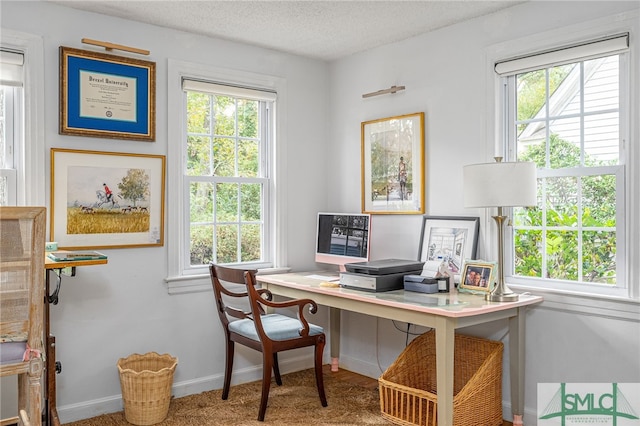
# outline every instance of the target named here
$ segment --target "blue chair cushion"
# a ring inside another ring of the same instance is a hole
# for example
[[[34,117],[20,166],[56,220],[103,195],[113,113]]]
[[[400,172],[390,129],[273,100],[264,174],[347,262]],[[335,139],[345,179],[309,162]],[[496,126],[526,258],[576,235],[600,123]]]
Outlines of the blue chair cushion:
[[[300,336],[299,331],[303,326],[298,319],[279,314],[268,314],[261,317],[263,327],[266,334],[271,340],[289,340]],[[247,319],[234,321],[229,324],[229,330],[252,340],[259,341],[259,337],[253,320]],[[309,335],[317,335],[323,333],[323,328],[319,326],[309,323]]]

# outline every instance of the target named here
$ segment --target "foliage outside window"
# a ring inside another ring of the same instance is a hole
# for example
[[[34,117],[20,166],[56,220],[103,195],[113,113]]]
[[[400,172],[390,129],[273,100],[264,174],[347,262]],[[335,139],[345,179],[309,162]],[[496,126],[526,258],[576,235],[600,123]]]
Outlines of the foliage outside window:
[[[243,264],[265,262],[268,235],[266,223],[269,184],[266,158],[268,149],[268,115],[270,102],[245,98],[222,93],[212,93],[186,90],[186,143],[184,176],[188,195],[188,225],[189,245],[187,266],[196,267],[213,262],[221,264]]]
[[[562,288],[563,283],[591,284],[613,287],[624,285],[619,279],[621,263],[619,254],[624,253],[623,241],[624,221],[619,220],[625,200],[620,144],[620,55],[613,55],[525,72],[506,78],[512,94],[511,124],[514,134],[510,146],[518,161],[534,161],[538,170],[538,207],[514,209],[513,232],[513,276],[547,280],[557,288]]]

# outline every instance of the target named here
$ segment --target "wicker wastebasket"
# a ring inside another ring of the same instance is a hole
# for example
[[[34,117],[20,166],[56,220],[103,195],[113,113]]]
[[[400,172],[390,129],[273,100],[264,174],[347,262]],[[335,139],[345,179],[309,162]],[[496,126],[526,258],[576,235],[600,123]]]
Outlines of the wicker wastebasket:
[[[170,404],[173,376],[178,362],[177,358],[167,354],[160,355],[154,352],[143,354],[133,354],[125,358],[119,359],[117,365],[119,371],[122,395],[124,403],[125,418],[130,423],[137,425],[152,425],[163,421],[167,416]]]
[[[453,426],[493,426],[502,425],[502,361],[503,343],[470,336],[456,334],[454,341],[454,379]],[[437,425],[436,356],[435,332],[432,330],[414,339],[382,375],[379,379],[379,390],[382,415],[393,423],[403,425]]]

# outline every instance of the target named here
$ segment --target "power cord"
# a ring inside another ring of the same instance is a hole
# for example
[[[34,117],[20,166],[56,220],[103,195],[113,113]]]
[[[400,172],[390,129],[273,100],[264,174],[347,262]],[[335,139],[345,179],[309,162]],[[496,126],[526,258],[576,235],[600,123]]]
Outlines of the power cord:
[[[392,325],[393,323],[395,329],[405,334],[405,348],[409,343],[409,336],[419,336],[430,329],[423,332],[411,332],[412,323],[406,323],[406,330],[404,330],[399,326],[398,321],[392,320]],[[379,333],[379,324],[380,318],[376,316],[375,348],[376,346],[376,358],[377,364],[381,374],[386,370],[382,368],[379,357],[378,341],[379,339],[378,335]]]

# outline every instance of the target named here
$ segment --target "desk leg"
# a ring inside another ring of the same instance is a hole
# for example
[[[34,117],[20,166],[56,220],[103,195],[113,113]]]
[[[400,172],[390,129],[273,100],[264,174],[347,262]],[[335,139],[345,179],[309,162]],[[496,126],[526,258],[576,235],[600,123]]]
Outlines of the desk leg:
[[[56,402],[56,376],[57,372],[56,368],[55,337],[50,334],[50,305],[49,301],[50,289],[50,276],[51,270],[46,270],[45,285],[44,316],[44,334],[46,345],[45,349],[46,355],[45,372],[44,376],[45,380],[44,391],[44,423],[48,426],[58,426],[61,424],[58,416]]]
[[[330,307],[329,310],[330,332],[330,344],[331,366],[331,371],[336,372],[339,370],[340,339],[340,309],[338,308]]]
[[[454,359],[454,329],[452,319],[440,316],[438,316],[436,322],[436,347],[437,393],[438,397],[437,410],[437,418],[439,426],[453,426],[453,389]]]
[[[59,426],[60,422],[57,411],[56,379],[57,370],[56,366],[55,343],[55,336],[49,334],[47,340],[46,381],[47,382],[46,389],[47,410],[49,422],[47,424],[50,426]]]
[[[525,354],[525,323],[526,307],[519,307],[516,316],[510,318],[509,323],[510,376],[511,400],[514,426],[523,425],[524,397],[524,372],[525,364],[524,360]]]

